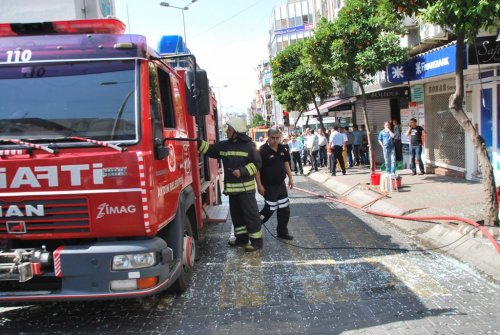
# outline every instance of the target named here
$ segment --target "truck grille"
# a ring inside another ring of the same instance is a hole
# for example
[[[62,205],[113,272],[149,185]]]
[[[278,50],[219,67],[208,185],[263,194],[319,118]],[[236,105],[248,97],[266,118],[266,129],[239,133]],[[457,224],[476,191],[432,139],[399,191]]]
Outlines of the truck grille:
[[[12,202],[0,201],[1,210],[0,213],[0,234],[8,233],[7,226],[7,222],[17,221],[25,223],[26,232],[22,235],[50,234],[59,233],[63,234],[74,233],[90,232],[90,228],[88,202],[86,198],[67,198],[65,199],[55,199],[51,200],[43,199],[38,200],[33,199],[16,202]]]

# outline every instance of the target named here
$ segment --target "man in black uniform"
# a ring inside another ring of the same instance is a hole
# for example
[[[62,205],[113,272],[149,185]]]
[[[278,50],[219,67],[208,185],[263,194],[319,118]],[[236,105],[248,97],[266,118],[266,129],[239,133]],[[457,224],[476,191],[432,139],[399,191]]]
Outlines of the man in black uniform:
[[[230,246],[245,246],[245,251],[250,252],[256,251],[262,249],[263,243],[261,225],[255,194],[255,176],[261,166],[261,159],[255,145],[252,141],[250,137],[245,134],[246,130],[246,124],[241,118],[231,118],[226,124],[227,128],[226,133],[228,139],[217,143],[211,144],[202,140],[198,140],[198,147],[200,152],[212,158],[222,159],[224,170],[224,182],[225,188],[224,193],[229,196],[230,212],[234,227],[234,231],[236,239],[228,242]]]
[[[294,238],[289,233],[287,228],[290,216],[289,201],[285,179],[288,175],[289,185],[290,189],[293,189],[293,182],[290,164],[291,158],[287,147],[280,144],[281,132],[275,128],[268,129],[268,141],[263,145],[259,149],[262,159],[262,166],[256,177],[258,189],[259,193],[264,196],[265,202],[264,208],[260,212],[262,223],[266,223],[277,209],[277,236],[282,239],[291,240]]]

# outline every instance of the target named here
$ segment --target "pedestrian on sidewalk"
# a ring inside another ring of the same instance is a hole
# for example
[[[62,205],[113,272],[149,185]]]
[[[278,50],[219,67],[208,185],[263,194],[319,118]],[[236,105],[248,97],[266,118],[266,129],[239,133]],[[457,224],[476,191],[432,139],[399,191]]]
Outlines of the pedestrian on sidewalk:
[[[267,222],[276,210],[277,212],[277,237],[287,240],[292,240],[293,238],[288,231],[288,224],[290,216],[289,200],[285,180],[288,175],[289,189],[293,189],[294,184],[290,167],[290,155],[287,147],[279,143],[281,134],[279,130],[271,127],[268,131],[268,141],[259,149],[262,160],[262,166],[256,177],[258,190],[265,200],[265,204],[263,208],[260,212],[260,217],[263,224]]]
[[[366,129],[366,125],[362,124],[360,130],[362,134],[362,141],[360,149],[361,160],[361,164],[368,165],[370,164],[368,140],[367,132]]]
[[[318,158],[319,150],[319,141],[318,136],[314,133],[314,129],[310,129],[310,135],[308,138],[308,144],[310,155],[311,164],[311,168],[310,172],[314,171],[318,171],[319,162]]]
[[[412,170],[412,174],[416,176],[416,160],[418,160],[419,170],[420,170],[418,174],[421,175],[425,174],[424,165],[421,156],[422,152],[423,140],[423,135],[425,131],[423,127],[417,125],[417,122],[415,118],[411,118],[409,124],[409,128],[406,133],[406,137],[410,137],[410,169]]]
[[[348,126],[347,125],[344,129],[344,133],[346,134],[347,138],[347,142],[346,146],[347,150],[346,151],[348,167],[351,168],[352,168],[354,164],[352,154],[354,140],[354,136],[352,132],[350,131]]]
[[[384,128],[380,131],[378,136],[378,140],[383,150],[384,161],[385,161],[386,172],[390,174],[396,174],[396,163],[395,148],[393,140],[395,134],[391,131],[391,121],[386,121],[384,124]]]
[[[326,167],[327,165],[327,148],[328,140],[323,129],[321,128],[319,129],[318,130],[318,134],[319,156],[319,166],[322,167]]]
[[[311,128],[306,128],[306,130],[304,134],[303,135],[304,146],[303,149],[303,157],[302,155],[303,162],[303,166],[306,166],[308,162],[312,165],[312,161],[310,159],[310,153],[311,155],[310,148]]]
[[[394,119],[393,121],[392,119],[392,130],[394,134],[394,138],[393,139],[395,147],[396,162],[399,162],[403,160],[402,151],[402,147],[401,136],[402,132],[400,122],[399,124],[398,120]]]
[[[330,137],[329,144],[331,148],[332,152],[332,157],[331,172],[330,170],[332,176],[336,176],[337,161],[344,175],[345,175],[346,171],[343,156],[343,150],[345,145],[344,136],[339,131],[339,126],[335,124],[334,129]]]
[[[256,186],[255,181],[255,176],[260,168],[262,163],[260,155],[256,148],[255,144],[250,137],[245,134],[246,130],[246,123],[241,119],[233,116],[226,124],[226,131],[227,139],[213,144],[210,144],[203,140],[198,140],[198,147],[199,151],[211,158],[222,159],[224,170],[224,193],[229,196],[229,202],[230,212],[234,228],[235,240],[230,239],[227,243],[231,246],[245,246],[245,251],[250,252],[256,251],[262,249],[263,242],[260,217],[255,195]]]
[[[293,164],[294,171],[296,176],[299,172],[302,176],[303,174],[303,169],[302,165],[301,152],[303,149],[303,144],[299,141],[296,138],[296,136],[293,132],[291,135],[291,139],[288,143],[289,150]]]
[[[344,163],[345,167],[347,168],[348,163],[347,154],[347,146],[348,138],[344,127],[340,126],[339,127],[338,131],[342,134],[344,141],[343,147],[342,156]],[[338,165],[337,163],[337,168],[341,168],[339,163]]]
[[[362,139],[362,134],[357,124],[354,124],[352,133],[354,137],[353,146],[354,162],[356,166],[360,166],[360,150]]]

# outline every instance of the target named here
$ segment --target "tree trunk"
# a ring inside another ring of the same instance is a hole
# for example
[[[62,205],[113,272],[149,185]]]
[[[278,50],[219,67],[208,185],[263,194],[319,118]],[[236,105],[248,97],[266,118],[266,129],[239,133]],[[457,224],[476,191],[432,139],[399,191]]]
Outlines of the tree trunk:
[[[371,138],[371,132],[369,123],[367,115],[366,102],[366,95],[363,84],[359,81],[357,82],[361,90],[362,94],[362,108],[363,114],[364,124],[366,128],[366,133],[368,141],[369,152],[370,156],[370,167],[372,172],[376,172],[376,167],[375,156],[374,147]]]
[[[300,118],[302,115],[304,111],[301,111],[296,119],[294,124],[294,128],[298,127],[297,126],[297,124],[300,119]]]
[[[463,54],[464,46],[464,32],[456,32],[457,39],[456,54],[456,68],[455,72],[456,90],[450,103],[450,111],[455,118],[470,137],[472,139],[473,145],[481,166],[484,195],[484,225],[498,225],[498,206],[496,196],[496,190],[493,172],[484,139],[480,136],[478,132],[463,110],[464,84],[463,68],[464,60]]]
[[[320,113],[319,108],[316,101],[316,97],[315,97],[314,93],[312,93],[313,101],[318,117],[318,119],[320,124],[321,130],[322,128],[324,132],[325,130],[323,123],[322,117]]]

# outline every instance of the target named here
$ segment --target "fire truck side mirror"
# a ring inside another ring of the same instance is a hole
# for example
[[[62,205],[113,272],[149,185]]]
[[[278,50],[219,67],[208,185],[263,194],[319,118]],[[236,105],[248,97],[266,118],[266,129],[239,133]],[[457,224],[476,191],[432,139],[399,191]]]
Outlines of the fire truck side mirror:
[[[155,160],[162,160],[169,156],[169,151],[168,147],[166,147],[161,139],[155,138],[154,143],[154,154]]]
[[[206,71],[199,69],[195,71],[191,70],[186,71],[185,76],[187,99],[188,111],[191,116],[204,116],[210,114],[209,90],[209,86],[208,79]]]

